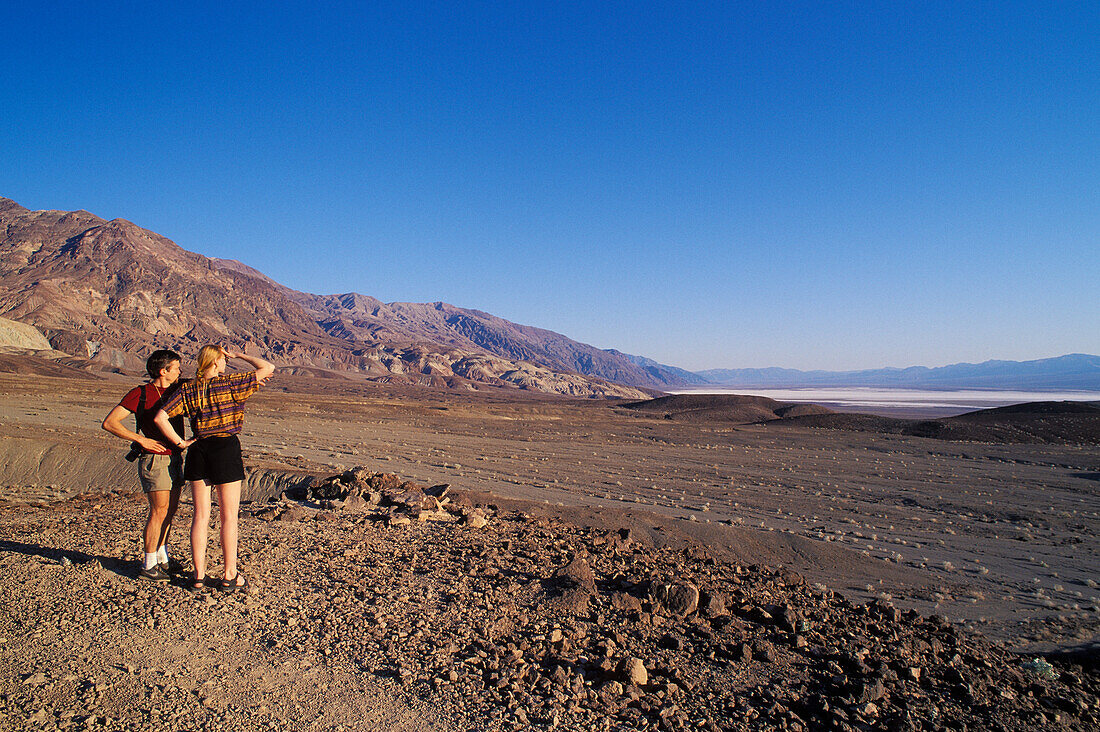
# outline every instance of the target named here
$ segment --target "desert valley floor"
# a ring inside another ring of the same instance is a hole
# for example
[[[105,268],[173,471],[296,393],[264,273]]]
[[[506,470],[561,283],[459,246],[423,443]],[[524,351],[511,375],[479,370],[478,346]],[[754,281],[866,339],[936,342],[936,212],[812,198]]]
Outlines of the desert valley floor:
[[[278,377],[250,402],[242,443],[253,475],[243,524],[244,573],[248,573],[250,516],[263,509],[262,477],[303,474],[325,477],[360,467],[428,485],[449,484],[451,492],[497,516],[514,512],[580,532],[629,532],[657,552],[700,546],[723,563],[792,569],[811,585],[839,592],[853,602],[884,601],[902,609],[943,616],[963,632],[980,634],[1008,652],[1081,651],[1093,648],[1100,635],[1100,446],[960,443],[905,436],[728,422],[685,422],[604,402],[523,395],[457,392],[344,381]],[[7,541],[0,547],[5,572],[44,588],[61,586],[58,576],[42,579],[32,562],[69,567],[72,560],[59,554],[107,518],[122,523],[94,547],[108,557],[131,561],[137,556],[140,500],[123,444],[102,431],[98,424],[131,382],[121,378],[43,377],[0,373],[0,516]],[[14,709],[39,713],[59,729],[85,725],[128,728],[124,710],[88,711],[87,698],[103,700],[120,681],[91,681],[95,695],[72,697],[79,708],[66,713],[65,702],[33,691],[57,680],[23,665],[8,677],[0,713],[12,729],[32,728]],[[477,728],[462,709],[374,708],[376,729]],[[312,663],[281,694],[307,694],[317,683],[339,684],[337,664]],[[0,659],[16,665],[35,643],[7,626]],[[245,605],[265,596],[287,598],[275,571],[257,567],[258,588]],[[175,554],[185,560],[186,506],[174,534]],[[132,661],[113,660],[105,675],[140,676]],[[674,714],[633,723],[642,728],[677,728]],[[875,728],[866,715],[836,722],[854,729]],[[202,707],[205,720],[227,714],[217,701]],[[522,727],[515,715],[477,724]],[[268,700],[273,720],[297,714]],[[293,566],[293,539],[275,540]],[[550,717],[546,724],[582,724],[583,717]],[[138,586],[121,568],[113,573],[119,586]],[[209,670],[218,663],[210,654],[190,662]],[[134,602],[157,593],[148,587],[115,591],[141,593]],[[162,718],[163,728],[189,728],[179,719]],[[1088,719],[1088,704],[1063,720]],[[336,723],[317,710],[317,729]],[[173,604],[190,599],[172,586]]]

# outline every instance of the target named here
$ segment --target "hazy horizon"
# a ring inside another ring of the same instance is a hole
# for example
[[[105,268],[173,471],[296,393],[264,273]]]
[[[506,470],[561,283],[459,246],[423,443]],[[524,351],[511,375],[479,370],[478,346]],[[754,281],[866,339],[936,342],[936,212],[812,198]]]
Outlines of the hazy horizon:
[[[987,358],[976,361],[962,361],[932,364],[926,363],[915,363],[876,365],[845,369],[797,368],[779,365],[757,366],[727,366],[711,367],[700,369],[690,369],[694,373],[704,373],[709,371],[766,370],[772,369],[793,370],[809,373],[819,372],[834,373],[857,373],[865,371],[895,370],[902,370],[915,367],[933,369],[962,365],[978,365],[989,362],[1003,361],[1013,363],[1048,360],[1072,356],[1080,356],[1100,358],[1099,354],[1077,353],[1063,353],[1031,359],[1007,359]]]
[[[814,401],[845,402],[866,406],[885,405],[938,406],[972,406],[977,409],[992,405],[1003,405],[1035,401],[1100,401],[1100,390],[1038,389],[1025,390],[1017,389],[976,388],[956,389],[918,389],[902,387],[818,387],[814,386],[777,388],[737,387],[715,385],[669,390],[669,394],[732,394],[764,396],[782,401],[810,402]]]

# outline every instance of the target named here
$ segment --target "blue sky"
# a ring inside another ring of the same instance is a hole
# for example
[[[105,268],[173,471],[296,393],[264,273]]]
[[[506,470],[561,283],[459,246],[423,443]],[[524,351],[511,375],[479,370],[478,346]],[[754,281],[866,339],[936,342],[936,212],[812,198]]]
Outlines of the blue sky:
[[[6,39],[0,50],[0,194],[33,209],[85,209],[106,218],[123,217],[205,255],[239,259],[292,288],[319,293],[357,291],[388,301],[445,301],[686,368],[786,367],[838,369],[1049,357],[1071,352],[1100,353],[1100,6],[1093,3],[338,3],[190,4],[29,2],[5,10]]]

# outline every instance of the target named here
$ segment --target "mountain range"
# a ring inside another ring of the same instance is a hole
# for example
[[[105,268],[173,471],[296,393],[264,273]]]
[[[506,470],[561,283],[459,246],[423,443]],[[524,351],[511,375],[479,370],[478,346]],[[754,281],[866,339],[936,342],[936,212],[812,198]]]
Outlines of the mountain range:
[[[503,387],[587,397],[641,399],[656,391],[712,386],[735,387],[851,386],[930,388],[1100,389],[1100,357],[1078,354],[1028,362],[994,361],[977,364],[838,372],[779,369],[718,369],[696,373],[612,349],[600,349],[549,330],[513,323],[485,312],[442,303],[387,303],[359,293],[320,295],[292,290],[240,261],[210,258],[185,250],[168,239],[123,219],[105,220],[86,211],[30,211],[10,199],[0,198],[0,347],[36,353],[80,367],[142,372],[143,358],[152,348],[169,347],[191,355],[205,342],[222,343],[265,355],[290,370],[453,388]]]
[[[55,351],[99,366],[140,372],[143,356],[155,347],[171,347],[191,354],[205,342],[224,343],[260,353],[298,370],[357,374],[365,378],[455,388],[508,387],[578,396],[630,398],[646,397],[645,390],[693,383],[687,372],[581,343],[551,331],[515,324],[483,312],[441,303],[384,303],[362,294],[316,295],[291,290],[238,261],[213,259],[185,250],[164,237],[123,219],[105,220],[86,211],[33,211],[0,197],[0,317],[37,328]]]
[[[1070,354],[1059,357],[1026,361],[991,360],[977,364],[961,363],[932,368],[920,366],[837,372],[816,370],[811,371],[777,368],[749,369],[719,369],[703,371],[698,373],[708,384],[732,387],[780,388],[801,387],[860,387],[930,389],[1100,390],[1100,355]]]

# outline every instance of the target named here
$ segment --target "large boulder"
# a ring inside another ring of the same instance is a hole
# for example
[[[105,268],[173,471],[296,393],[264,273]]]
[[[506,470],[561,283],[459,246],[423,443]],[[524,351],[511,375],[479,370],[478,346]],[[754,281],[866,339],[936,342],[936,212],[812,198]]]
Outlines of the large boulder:
[[[663,608],[671,616],[683,618],[695,613],[698,608],[700,596],[699,590],[695,585],[688,583],[655,581],[651,586],[650,594],[652,601]]]

